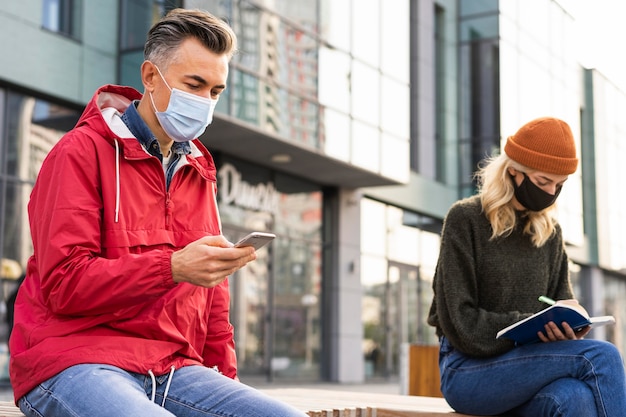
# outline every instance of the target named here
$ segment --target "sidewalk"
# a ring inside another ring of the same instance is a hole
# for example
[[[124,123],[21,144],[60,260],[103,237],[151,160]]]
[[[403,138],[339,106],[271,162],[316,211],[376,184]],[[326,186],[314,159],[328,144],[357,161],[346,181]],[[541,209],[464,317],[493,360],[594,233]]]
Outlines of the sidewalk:
[[[246,378],[242,377],[242,382],[258,389],[298,388],[317,389],[326,389],[343,391],[362,392],[367,392],[385,394],[401,394],[401,389],[398,379],[369,381],[361,383],[344,383],[322,382],[282,382],[284,381],[271,382],[261,379]]]

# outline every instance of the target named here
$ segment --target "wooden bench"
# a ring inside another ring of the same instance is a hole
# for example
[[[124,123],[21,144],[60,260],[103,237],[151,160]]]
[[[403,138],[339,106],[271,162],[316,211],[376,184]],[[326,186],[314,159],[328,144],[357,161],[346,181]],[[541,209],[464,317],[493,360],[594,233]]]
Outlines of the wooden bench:
[[[401,395],[395,394],[382,394],[367,392],[356,392],[326,389],[292,388],[278,388],[276,389],[262,389],[267,395],[285,402],[304,412],[310,417],[439,417],[443,416],[454,417],[462,417],[467,415],[456,413],[450,407],[443,398]],[[18,408],[10,401],[0,401],[0,417],[25,417]]]
[[[24,417],[23,413],[20,411],[18,407],[14,405],[13,401],[0,401],[0,417]]]
[[[472,417],[467,415],[456,413],[443,398],[364,392],[358,392],[324,389],[296,388],[283,388],[271,389],[260,390],[273,397],[283,401],[306,413],[311,417],[439,417],[443,416],[454,417]]]

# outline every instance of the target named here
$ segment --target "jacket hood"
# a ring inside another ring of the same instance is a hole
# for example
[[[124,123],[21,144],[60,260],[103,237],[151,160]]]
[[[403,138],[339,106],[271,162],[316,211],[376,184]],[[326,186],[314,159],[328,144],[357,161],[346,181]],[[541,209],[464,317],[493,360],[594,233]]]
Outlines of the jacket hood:
[[[102,114],[105,109],[114,109],[122,114],[130,104],[135,100],[139,100],[143,97],[140,92],[131,87],[112,85],[106,85],[101,87],[96,91],[80,117],[76,127],[87,125],[88,126],[100,133],[108,133],[103,135],[111,144],[118,135],[114,133]]]
[[[96,91],[84,110],[75,128],[86,127],[94,131],[125,157],[132,159],[142,158],[146,156],[146,152],[119,117],[133,101],[142,99],[143,95],[134,88],[109,84],[101,87]],[[212,156],[199,139],[195,139],[191,142],[192,148],[192,153],[186,161],[196,167],[205,178],[215,181],[216,175],[216,169]]]

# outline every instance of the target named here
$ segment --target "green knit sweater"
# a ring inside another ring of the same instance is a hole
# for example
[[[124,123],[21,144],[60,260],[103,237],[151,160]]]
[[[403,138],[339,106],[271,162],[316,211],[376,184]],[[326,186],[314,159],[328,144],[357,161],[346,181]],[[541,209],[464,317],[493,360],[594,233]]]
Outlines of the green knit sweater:
[[[492,227],[482,211],[479,196],[474,196],[455,203],[450,209],[444,221],[440,252],[433,283],[434,296],[428,319],[429,324],[436,327],[438,336],[444,335],[455,348],[470,356],[479,357],[488,357],[501,354],[513,348],[513,343],[506,340],[496,340],[496,333],[501,329],[546,307],[536,299],[542,294],[557,300],[573,298],[568,271],[568,261],[563,242],[560,226],[545,244],[539,248],[533,246],[528,235],[523,234],[524,216],[518,216],[518,225],[511,235],[491,240]]]

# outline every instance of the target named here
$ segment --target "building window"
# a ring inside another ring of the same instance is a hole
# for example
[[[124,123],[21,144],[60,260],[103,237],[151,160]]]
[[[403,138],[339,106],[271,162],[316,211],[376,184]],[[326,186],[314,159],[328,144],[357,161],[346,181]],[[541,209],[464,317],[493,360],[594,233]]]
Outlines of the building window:
[[[80,39],[81,23],[82,0],[43,0],[43,5],[42,24],[45,29],[68,36],[75,39]]]
[[[434,15],[434,55],[435,97],[435,165],[435,178],[439,181],[445,182],[445,164],[446,156],[445,152],[446,126],[446,113],[448,104],[446,101],[446,71],[445,50],[446,46],[445,31],[445,10],[436,4]]]

